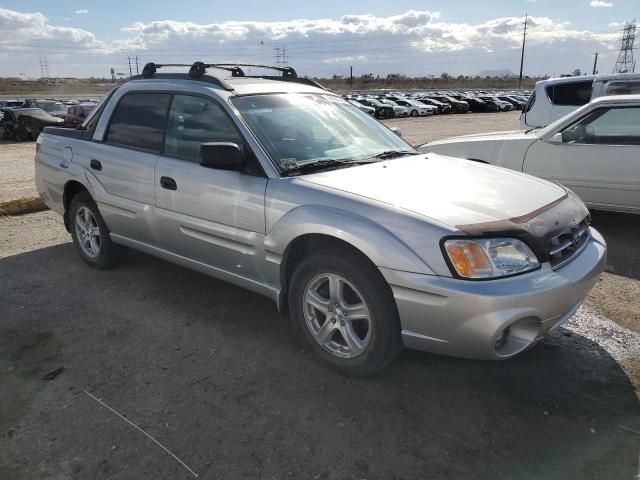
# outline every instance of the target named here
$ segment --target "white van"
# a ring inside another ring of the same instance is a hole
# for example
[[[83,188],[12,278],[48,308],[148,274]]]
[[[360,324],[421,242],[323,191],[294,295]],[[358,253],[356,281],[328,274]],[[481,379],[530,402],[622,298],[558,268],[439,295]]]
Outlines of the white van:
[[[595,98],[608,95],[635,94],[640,93],[640,74],[631,74],[593,75],[588,76],[555,78],[537,82],[534,91],[523,108],[520,118],[520,129],[526,129],[546,126],[569,113],[586,104],[591,100]]]

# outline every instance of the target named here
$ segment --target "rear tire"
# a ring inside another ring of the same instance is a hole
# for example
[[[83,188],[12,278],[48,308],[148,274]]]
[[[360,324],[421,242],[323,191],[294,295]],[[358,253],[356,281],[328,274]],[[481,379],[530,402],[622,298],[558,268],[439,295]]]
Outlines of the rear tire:
[[[101,215],[95,202],[87,191],[76,194],[71,201],[69,212],[69,225],[74,245],[81,258],[92,267],[100,269],[109,269],[121,263],[126,257],[127,249],[112,242],[108,229]]]
[[[289,297],[289,309],[295,330],[298,334],[329,367],[345,375],[354,376],[365,376],[377,373],[396,357],[403,348],[400,333],[401,329],[396,306],[391,290],[379,271],[369,262],[356,253],[340,250],[325,250],[308,257],[298,265],[291,279]]]

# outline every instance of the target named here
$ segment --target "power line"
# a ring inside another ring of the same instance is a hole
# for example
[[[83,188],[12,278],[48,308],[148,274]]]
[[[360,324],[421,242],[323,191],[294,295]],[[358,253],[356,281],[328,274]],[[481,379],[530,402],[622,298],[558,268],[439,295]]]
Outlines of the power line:
[[[627,22],[623,30],[621,48],[615,65],[612,73],[631,73],[635,72],[635,61],[633,55],[636,27],[636,23],[635,19],[631,22]]]

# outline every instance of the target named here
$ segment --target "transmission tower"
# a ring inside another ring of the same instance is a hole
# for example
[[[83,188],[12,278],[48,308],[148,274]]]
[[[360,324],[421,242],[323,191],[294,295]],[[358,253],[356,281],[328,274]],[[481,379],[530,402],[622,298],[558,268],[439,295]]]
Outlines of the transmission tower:
[[[48,78],[49,76],[49,69],[47,57],[39,57],[39,61],[41,73],[41,78]]]
[[[288,63],[287,58],[287,53],[286,46],[282,46],[280,47],[276,47],[274,48],[275,54],[274,56],[276,61],[276,65],[280,66],[284,66]]]
[[[631,22],[626,23],[623,31],[621,47],[618,58],[614,67],[613,73],[631,73],[635,72],[635,62],[633,56],[633,52],[636,28],[636,22],[635,19]]]

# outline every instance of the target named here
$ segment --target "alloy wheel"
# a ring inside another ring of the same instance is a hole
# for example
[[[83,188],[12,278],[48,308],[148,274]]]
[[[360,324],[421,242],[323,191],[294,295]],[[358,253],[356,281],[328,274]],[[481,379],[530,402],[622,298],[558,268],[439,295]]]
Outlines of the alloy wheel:
[[[81,206],[76,210],[75,221],[75,230],[78,242],[84,254],[91,258],[95,258],[99,255],[101,246],[101,240],[99,227],[95,218],[90,209],[85,206]]]
[[[371,340],[372,328],[372,319],[364,298],[355,286],[339,275],[328,273],[315,276],[308,284],[304,292],[304,315],[307,327],[315,340],[326,350],[335,356],[342,358],[353,358],[363,353]]]

